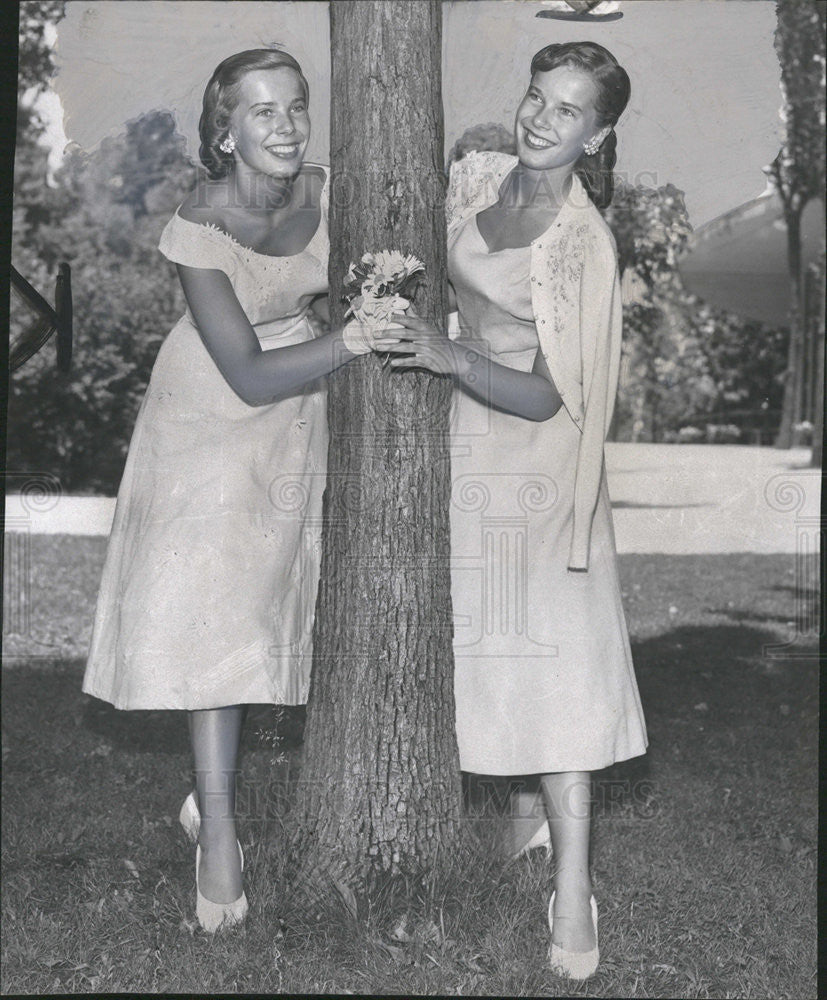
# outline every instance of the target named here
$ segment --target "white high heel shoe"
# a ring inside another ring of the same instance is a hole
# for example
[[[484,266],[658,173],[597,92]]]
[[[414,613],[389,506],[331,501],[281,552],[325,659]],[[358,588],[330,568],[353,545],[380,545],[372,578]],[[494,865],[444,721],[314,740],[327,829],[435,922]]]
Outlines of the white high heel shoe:
[[[214,933],[221,928],[236,925],[242,922],[245,918],[249,909],[246,894],[242,889],[241,897],[230,903],[216,903],[203,896],[200,890],[199,877],[199,871],[201,855],[201,847],[197,844],[196,851],[196,888],[197,892],[196,913],[199,923],[203,929],[209,933]],[[244,860],[241,845],[237,841],[242,873],[244,869]]]
[[[179,813],[179,821],[188,839],[193,843],[197,842],[201,819],[199,809],[197,804],[195,792],[191,791],[183,803]]]
[[[595,947],[586,952],[570,952],[560,947],[552,942],[549,949],[549,959],[552,971],[559,975],[576,980],[585,980],[594,974],[597,969],[599,962],[598,931],[598,914],[596,900],[591,895],[590,902],[591,914],[595,937]],[[548,917],[549,931],[553,934],[553,909],[556,892],[552,892],[548,909]]]
[[[521,849],[512,855],[512,860],[515,860],[530,851],[537,848],[544,847],[547,854],[551,854],[552,848],[550,830],[547,819],[543,823]]]

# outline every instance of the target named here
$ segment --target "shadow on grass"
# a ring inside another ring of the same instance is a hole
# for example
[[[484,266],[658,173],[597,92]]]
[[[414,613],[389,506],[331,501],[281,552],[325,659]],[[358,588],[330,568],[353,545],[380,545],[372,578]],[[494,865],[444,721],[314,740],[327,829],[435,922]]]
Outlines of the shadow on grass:
[[[767,588],[773,592],[788,593],[801,600],[811,601],[815,602],[821,600],[821,594],[819,589],[815,587],[799,586],[777,584]]]
[[[765,650],[778,644],[778,632],[743,624],[677,627],[651,638],[632,642],[633,657],[646,719],[651,731],[661,719],[671,719],[683,710],[691,712],[697,703],[707,703],[718,712],[742,713],[746,705],[756,709],[769,698],[773,703],[782,692],[787,703],[816,695],[817,681],[813,672],[802,670],[802,663],[817,662],[816,639],[803,636],[795,659],[768,655]],[[82,660],[57,660],[38,665],[37,669],[16,668],[4,671],[2,683],[6,723],[12,730],[54,724],[70,710],[77,725],[118,748],[137,753],[187,755],[189,748],[186,715],[181,711],[121,711],[80,691],[83,668]],[[247,749],[260,745],[262,734],[277,748],[294,751],[301,743],[305,717],[304,706],[250,706],[244,729],[244,744]],[[646,776],[648,766],[644,757],[634,761],[622,762],[600,773],[602,777],[638,780]],[[492,792],[487,793],[476,778],[468,788],[469,802],[482,793],[501,800],[503,783],[509,780],[482,775]],[[729,609],[720,612],[739,620],[749,614]],[[757,614],[759,620],[786,621],[783,616]]]
[[[650,753],[595,774],[595,829],[604,957],[598,976],[582,989],[554,979],[546,967],[545,908],[550,890],[551,864],[540,851],[507,866],[498,852],[497,824],[478,823],[480,849],[451,859],[448,874],[381,891],[358,920],[340,912],[310,926],[286,893],[285,854],[278,830],[287,804],[275,800],[272,753],[251,754],[249,773],[250,798],[242,825],[252,911],[245,928],[218,941],[194,928],[192,855],[173,819],[188,778],[187,727],[183,712],[121,712],[81,694],[82,661],[57,659],[46,669],[8,669],[3,674],[4,836],[4,989],[10,992],[232,992],[508,995],[689,996],[813,996],[815,802],[814,774],[818,677],[810,660],[768,659],[763,650],[778,641],[778,631],[754,625],[682,625],[632,645],[651,742]],[[255,707],[246,721],[244,742],[256,740],[256,726],[270,722],[285,741],[298,742],[303,712]]]
[[[650,719],[671,715],[682,706],[692,708],[695,700],[714,695],[717,709],[741,712],[746,704],[755,706],[785,689],[791,696],[812,697],[817,691],[817,672],[801,670],[803,663],[818,664],[817,639],[801,635],[796,659],[767,655],[767,648],[779,645],[778,631],[741,624],[704,626],[682,626],[632,645],[636,672],[646,715]],[[774,616],[759,615],[759,620],[774,620]]]
[[[784,626],[791,626],[800,630],[804,629],[804,622],[801,617],[791,618],[785,615],[766,613],[756,611],[714,607],[708,607],[703,610],[710,614],[726,617],[735,622],[744,621],[759,621],[765,623],[773,623]]]
[[[705,507],[710,508],[716,505],[709,503],[651,503],[627,501],[620,500],[611,502],[612,509],[640,509],[644,510],[665,509],[679,509],[698,508]]]

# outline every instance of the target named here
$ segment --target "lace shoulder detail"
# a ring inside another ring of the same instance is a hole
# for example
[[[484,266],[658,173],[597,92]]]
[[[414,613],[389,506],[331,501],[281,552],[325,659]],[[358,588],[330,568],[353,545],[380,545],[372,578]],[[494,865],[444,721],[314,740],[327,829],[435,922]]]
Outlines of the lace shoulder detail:
[[[177,211],[162,232],[159,244],[160,251],[171,261],[186,266],[220,270],[232,277],[235,268],[235,257],[232,237],[213,224],[203,224],[191,222],[182,218]]]
[[[494,151],[472,151],[451,165],[448,190],[446,197],[446,222],[449,229],[463,216],[466,210],[478,204],[492,203],[496,200],[502,179],[516,161],[516,157]]]

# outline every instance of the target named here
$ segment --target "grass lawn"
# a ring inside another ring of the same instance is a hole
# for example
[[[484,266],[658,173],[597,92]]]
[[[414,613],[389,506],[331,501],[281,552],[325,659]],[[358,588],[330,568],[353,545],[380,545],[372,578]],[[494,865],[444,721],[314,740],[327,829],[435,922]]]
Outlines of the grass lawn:
[[[177,824],[177,810],[191,783],[184,716],[169,712],[120,713],[79,693],[82,663],[105,544],[104,539],[35,536],[31,538],[29,634],[7,636],[3,679],[3,798],[2,989],[3,993],[244,992],[759,998],[815,998],[818,705],[816,635],[774,651],[813,610],[816,583],[801,589],[792,555],[623,556],[622,583],[650,740],[649,755],[595,775],[593,868],[600,913],[601,967],[588,984],[572,985],[547,972],[545,913],[553,870],[543,851],[505,865],[496,851],[499,820],[495,814],[472,821],[480,843],[422,882],[393,883],[349,911],[344,904],[311,921],[287,894],[280,828],[299,758],[300,710],[287,714],[279,755],[257,732],[271,724],[272,712],[256,708],[245,729],[241,827],[251,911],[244,927],[212,940],[194,921],[193,855]]]

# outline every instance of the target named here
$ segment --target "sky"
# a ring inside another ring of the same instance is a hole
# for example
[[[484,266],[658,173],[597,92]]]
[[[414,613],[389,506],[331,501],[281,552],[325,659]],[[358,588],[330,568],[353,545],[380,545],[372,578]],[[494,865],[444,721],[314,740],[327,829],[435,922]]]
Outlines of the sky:
[[[447,151],[468,126],[495,121],[509,128],[527,82],[531,54],[549,42],[588,39],[611,48],[632,78],[632,100],[619,126],[618,171],[630,180],[653,186],[669,182],[684,190],[691,223],[699,225],[764,192],[767,182],[761,169],[775,157],[782,140],[780,72],[773,46],[776,6],[769,0],[621,0],[622,19],[611,23],[583,24],[537,18],[543,0],[454,0],[443,6],[443,89]],[[313,127],[307,159],[328,162],[329,104],[329,36],[327,4],[311,2],[220,3],[209,0],[71,0],[57,34],[55,87],[63,101],[65,135],[90,150],[106,135],[122,131],[126,122],[152,109],[172,110],[193,154],[197,148],[197,122],[204,85],[216,63],[236,50],[279,41],[299,59],[310,82]],[[53,141],[58,151],[65,144],[58,113],[53,115]],[[53,95],[47,109],[58,108]]]

